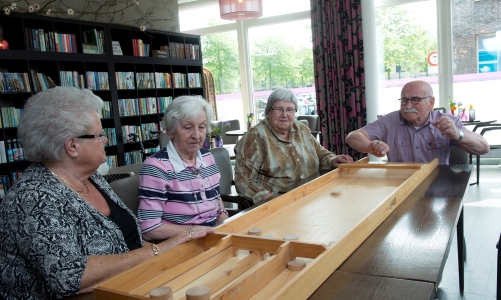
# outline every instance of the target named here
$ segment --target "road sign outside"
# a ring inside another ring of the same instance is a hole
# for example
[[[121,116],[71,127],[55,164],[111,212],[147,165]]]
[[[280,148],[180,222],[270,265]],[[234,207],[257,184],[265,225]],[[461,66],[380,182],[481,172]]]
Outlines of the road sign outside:
[[[432,51],[428,56],[427,60],[429,65],[432,66],[438,66],[438,52],[436,51]]]

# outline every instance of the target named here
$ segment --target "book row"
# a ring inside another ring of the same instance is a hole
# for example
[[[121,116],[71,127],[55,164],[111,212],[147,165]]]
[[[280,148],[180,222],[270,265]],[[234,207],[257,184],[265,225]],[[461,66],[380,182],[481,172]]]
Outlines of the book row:
[[[31,87],[29,83],[28,73],[18,73],[0,72],[0,92],[31,92]]]
[[[162,97],[154,98],[156,97],[141,98],[123,99],[119,99],[119,112],[120,116],[131,116],[151,114],[162,113],[166,110],[161,108],[166,108],[172,101],[172,97],[168,97]]]
[[[136,89],[136,87],[140,89],[169,88],[187,88],[185,87],[197,88],[201,87],[201,74],[197,73],[190,73],[186,74],[180,73],[176,73],[168,74],[170,73],[150,72],[147,73],[137,72],[134,77],[134,72],[115,72],[118,89]],[[187,75],[189,79],[187,81]]]
[[[79,75],[77,71],[60,71],[60,86],[71,87],[84,88],[85,86],[85,80],[84,76],[80,74]]]
[[[27,50],[40,51],[60,52],[73,53],[77,53],[77,45],[76,38],[75,34],[67,34],[50,31],[44,32],[44,29],[34,29],[25,27],[25,32],[26,44]]]
[[[135,56],[148,57],[150,52],[150,44],[145,44],[143,40],[139,39],[132,39],[133,51],[133,55]]]
[[[15,172],[10,172],[10,175],[1,175],[0,178],[1,182],[0,183],[0,199],[4,199],[6,194],[10,188],[20,177],[22,173],[23,172],[17,171],[13,171]]]
[[[125,153],[125,161],[127,165],[130,164],[134,164],[143,162],[142,161],[142,155],[140,151],[131,151],[133,152],[129,152]],[[153,153],[158,151],[159,150],[158,147],[156,148],[146,148],[144,149],[145,153]]]
[[[13,107],[3,107],[1,108],[2,118],[2,123],[4,128],[13,127],[17,127],[22,111],[22,109],[20,109]]]
[[[102,109],[98,112],[100,118],[111,118],[113,117],[112,108],[112,103],[108,101],[104,101],[104,105]]]
[[[124,139],[124,143],[128,143],[136,141],[136,136],[141,140],[145,140],[152,139],[156,138],[156,134],[151,132],[157,132],[159,129],[159,125],[156,123],[145,123],[140,125],[130,125],[122,126],[122,132]]]
[[[15,139],[11,140],[10,139],[5,142],[4,141],[0,141],[0,162],[3,163],[18,161],[21,161],[25,160],[24,157],[24,150],[22,146],[21,142],[19,139]]]

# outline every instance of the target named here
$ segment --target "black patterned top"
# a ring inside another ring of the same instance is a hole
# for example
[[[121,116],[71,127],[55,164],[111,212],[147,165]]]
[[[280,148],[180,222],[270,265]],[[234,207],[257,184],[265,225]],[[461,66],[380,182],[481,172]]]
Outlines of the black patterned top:
[[[18,181],[8,192],[5,199],[0,204],[0,299],[54,299],[78,294],[80,283],[87,260],[90,255],[101,255],[125,253],[129,251],[121,231],[116,224],[58,181],[47,168],[40,164],[34,164],[25,170]],[[135,215],[121,201],[101,175],[96,172],[90,178],[97,187],[135,219],[138,235],[141,240],[140,230]],[[142,246],[142,240],[138,241]]]

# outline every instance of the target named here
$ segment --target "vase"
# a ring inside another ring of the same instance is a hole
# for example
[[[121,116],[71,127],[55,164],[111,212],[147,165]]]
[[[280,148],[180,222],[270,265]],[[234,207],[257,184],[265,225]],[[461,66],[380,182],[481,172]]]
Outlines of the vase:
[[[475,109],[469,109],[469,121],[471,122],[475,121]]]
[[[221,136],[217,137],[215,137],[215,147],[223,147],[223,140]]]
[[[252,124],[253,123],[249,122],[247,124],[247,130],[250,130],[252,126]]]

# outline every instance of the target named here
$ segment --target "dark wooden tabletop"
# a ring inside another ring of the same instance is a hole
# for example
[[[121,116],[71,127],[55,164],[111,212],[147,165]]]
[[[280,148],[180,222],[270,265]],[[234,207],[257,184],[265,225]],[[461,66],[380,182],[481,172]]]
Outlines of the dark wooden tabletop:
[[[359,293],[357,287],[363,290],[375,279],[372,277],[402,279],[412,282],[397,282],[404,287],[411,289],[414,281],[433,283],[437,288],[446,261],[457,222],[462,215],[463,197],[472,169],[470,165],[461,165],[453,166],[439,165],[414,191],[324,283],[315,294],[334,293],[346,293],[353,291],[350,297],[342,297],[338,299],[366,299],[363,293]],[[359,282],[355,287],[353,281],[349,281],[350,288],[341,287],[335,283],[339,271],[355,275],[364,275],[360,277],[355,276]],[[374,297],[380,299],[410,299],[411,291],[404,297],[398,298],[399,289],[395,289],[396,298]],[[311,299],[322,299],[314,297]]]
[[[341,299],[373,300],[373,299],[396,300],[415,300],[434,299],[434,285],[431,283],[383,277],[354,274],[341,271],[336,271],[308,298],[312,300]]]

